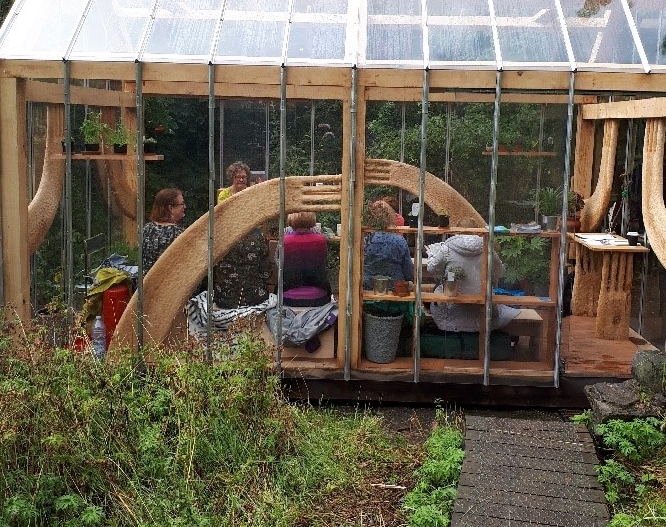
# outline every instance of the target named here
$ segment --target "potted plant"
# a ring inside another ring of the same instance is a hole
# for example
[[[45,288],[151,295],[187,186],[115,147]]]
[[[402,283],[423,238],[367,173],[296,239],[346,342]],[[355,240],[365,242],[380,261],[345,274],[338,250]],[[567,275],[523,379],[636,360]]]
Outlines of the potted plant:
[[[444,296],[453,297],[458,296],[458,286],[459,280],[462,280],[466,278],[466,272],[461,266],[447,266],[445,272],[442,287]]]
[[[504,265],[505,270],[501,282],[501,287],[508,289],[520,289],[530,296],[536,292],[547,294],[549,281],[549,259],[550,245],[547,238],[539,236],[497,236],[494,241],[498,247],[498,253]]]
[[[534,192],[534,198],[535,206],[542,219],[541,222],[542,228],[547,231],[556,230],[559,217],[561,213],[562,201],[562,192],[561,188],[557,188],[546,186]]]
[[[573,190],[569,190],[568,197],[567,232],[576,232],[580,230],[581,221],[580,220],[580,215],[585,203],[585,202],[582,196]]]
[[[144,140],[144,146],[143,144],[144,152],[144,153],[153,154],[156,152],[156,145],[157,141],[155,138],[151,137],[146,137]]]
[[[114,129],[107,127],[106,129],[108,142],[113,145],[114,153],[118,153],[123,154],[127,153],[127,147],[132,138],[131,131],[121,122],[119,122]]]
[[[90,112],[87,117],[83,121],[80,127],[80,131],[83,137],[85,147],[85,151],[90,153],[95,152],[99,152],[102,139],[103,130],[104,130],[101,120],[101,112]]]

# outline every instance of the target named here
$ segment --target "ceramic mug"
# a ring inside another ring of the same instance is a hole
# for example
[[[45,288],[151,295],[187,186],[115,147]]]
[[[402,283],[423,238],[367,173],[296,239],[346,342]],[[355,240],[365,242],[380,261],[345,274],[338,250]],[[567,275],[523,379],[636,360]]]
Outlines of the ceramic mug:
[[[337,224],[336,227],[336,234],[338,237],[341,236],[342,230],[342,224]]]

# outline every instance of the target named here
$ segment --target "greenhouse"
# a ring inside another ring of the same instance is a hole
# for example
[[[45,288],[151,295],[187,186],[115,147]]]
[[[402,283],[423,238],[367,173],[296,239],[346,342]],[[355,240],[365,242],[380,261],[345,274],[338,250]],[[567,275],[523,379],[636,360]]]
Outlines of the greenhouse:
[[[327,244],[326,271],[332,314],[305,343],[275,347],[275,363],[283,377],[335,383],[342,397],[374,382],[373,395],[411,392],[413,385],[436,385],[441,395],[469,384],[471,393],[480,386],[526,387],[552,398],[597,379],[629,379],[635,352],[664,348],[663,310],[666,306],[666,211],[663,186],[666,110],[666,8],[662,0],[288,0],[15,0],[0,29],[0,215],[2,238],[0,298],[27,325],[55,299],[64,300],[73,325],[92,284],[88,278],[107,256],[133,254],[125,263],[136,267],[126,305],[115,321],[108,354],[147,352],[153,344],[178,345],[199,337],[209,343],[207,359],[215,357],[211,337],[220,333],[227,316],[257,315],[257,330],[270,342],[288,342],[287,315],[309,313],[309,309],[286,309],[285,233],[292,213],[313,212]],[[239,305],[227,314],[214,300],[215,269],[253,233],[267,243],[270,297],[267,305]],[[183,231],[144,274],[144,230],[157,190],[177,186],[186,205]],[[369,249],[382,238],[408,250],[402,277],[384,271],[393,252],[382,262]],[[225,169],[239,159],[249,166],[254,184],[218,203],[218,191],[234,186]],[[457,238],[478,247],[475,258],[456,270],[451,248]],[[396,220],[380,224],[372,217],[379,201],[393,206]],[[97,151],[85,150],[90,126],[102,139]],[[122,135],[126,151],[114,151],[114,142]]]

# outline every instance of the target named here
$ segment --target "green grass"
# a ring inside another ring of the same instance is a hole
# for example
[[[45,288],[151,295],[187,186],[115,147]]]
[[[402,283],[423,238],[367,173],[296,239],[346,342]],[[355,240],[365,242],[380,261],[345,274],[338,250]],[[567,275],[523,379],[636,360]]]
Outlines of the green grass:
[[[382,478],[414,460],[408,448],[382,428],[380,419],[362,412],[347,417],[333,411],[288,403],[282,395],[280,383],[266,357],[263,343],[247,334],[239,339],[233,358],[210,365],[200,359],[204,350],[171,351],[151,350],[154,363],[140,376],[130,358],[111,363],[96,363],[90,354],[75,354],[66,349],[47,349],[39,331],[15,345],[6,332],[0,339],[0,507],[0,526],[272,526],[327,525],[316,518],[330,499],[348,496],[367,486],[367,477],[381,472]],[[335,521],[336,525],[353,524]]]

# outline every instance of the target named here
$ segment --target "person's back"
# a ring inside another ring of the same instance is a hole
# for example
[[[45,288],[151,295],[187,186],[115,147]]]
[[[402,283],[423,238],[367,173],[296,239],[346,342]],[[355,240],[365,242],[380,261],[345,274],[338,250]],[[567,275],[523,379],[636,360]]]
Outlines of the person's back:
[[[483,237],[475,235],[455,235],[444,242],[435,244],[428,247],[428,272],[435,275],[442,275],[447,268],[460,267],[465,271],[465,278],[458,279],[458,292],[462,294],[479,295],[486,283],[481,283],[481,271],[485,257]],[[479,305],[448,303],[432,303],[431,312],[434,321],[438,328],[445,331],[460,332],[478,332],[485,321],[485,312]],[[491,329],[498,329],[509,323],[520,311],[507,305],[493,306]],[[493,251],[493,280],[500,277],[504,271],[503,263]],[[442,285],[436,287],[435,292],[442,292]]]
[[[331,292],[326,273],[326,264],[328,244],[325,236],[318,232],[313,232],[313,228],[316,224],[316,215],[311,212],[289,214],[288,223],[293,230],[284,236],[283,294],[284,304],[292,306],[313,306],[324,305],[330,301]]]

